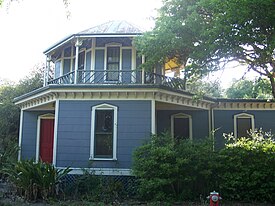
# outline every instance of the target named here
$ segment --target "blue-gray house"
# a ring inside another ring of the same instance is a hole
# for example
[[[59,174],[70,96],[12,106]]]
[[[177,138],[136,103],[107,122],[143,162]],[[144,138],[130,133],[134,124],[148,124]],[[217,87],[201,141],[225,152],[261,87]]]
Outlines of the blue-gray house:
[[[130,175],[132,160],[132,154],[135,148],[141,145],[150,135],[168,130],[174,138],[183,137],[192,139],[208,137],[212,130],[216,130],[215,137],[219,147],[223,144],[223,133],[233,132],[235,136],[246,135],[247,130],[261,127],[265,130],[275,131],[275,103],[262,100],[240,100],[205,98],[194,101],[192,94],[182,89],[181,79],[165,76],[165,68],[154,68],[151,72],[142,70],[139,66],[145,61],[145,57],[140,57],[132,43],[134,37],[142,34],[141,30],[124,21],[117,22],[113,21],[69,36],[51,47],[44,52],[47,59],[47,67],[45,71],[43,87],[15,99],[16,104],[21,108],[19,143],[20,148],[19,159],[28,159],[32,158],[49,162],[59,168],[70,166],[75,174],[81,173],[81,168],[92,168],[99,173],[107,175]],[[50,76],[51,64],[54,64],[54,76]]]

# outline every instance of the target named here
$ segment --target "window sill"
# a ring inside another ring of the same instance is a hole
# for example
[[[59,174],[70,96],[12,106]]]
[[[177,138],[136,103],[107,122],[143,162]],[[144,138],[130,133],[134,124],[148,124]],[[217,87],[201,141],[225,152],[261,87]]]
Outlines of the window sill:
[[[117,161],[117,158],[91,158],[90,156],[89,161]]]

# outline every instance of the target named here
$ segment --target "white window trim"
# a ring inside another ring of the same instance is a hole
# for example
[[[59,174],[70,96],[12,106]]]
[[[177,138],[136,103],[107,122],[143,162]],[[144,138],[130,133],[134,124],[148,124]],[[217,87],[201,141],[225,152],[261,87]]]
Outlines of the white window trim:
[[[37,125],[37,130],[36,145],[36,156],[35,161],[37,162],[39,161],[40,147],[40,136],[41,124],[41,120],[44,119],[55,119],[55,115],[50,113],[48,114],[46,114],[38,116]],[[53,149],[53,154],[54,152],[54,147]]]
[[[117,112],[118,108],[115,106],[108,104],[104,104],[97,105],[93,107],[92,106],[91,117],[91,133],[90,152],[90,156],[89,160],[117,160],[117,116],[118,118]],[[113,130],[113,157],[111,158],[95,158],[94,155],[94,149],[95,131],[95,114],[96,110],[112,110],[114,111]]]
[[[237,119],[240,118],[247,118],[251,119],[251,128],[253,132],[255,128],[255,126],[254,115],[253,115],[246,113],[240,113],[235,115],[234,116],[234,137],[237,138]]]
[[[174,119],[177,118],[188,118],[189,120],[189,139],[191,140],[193,139],[192,124],[192,116],[187,114],[182,113],[178,113],[171,116],[171,135],[173,139],[174,137]]]

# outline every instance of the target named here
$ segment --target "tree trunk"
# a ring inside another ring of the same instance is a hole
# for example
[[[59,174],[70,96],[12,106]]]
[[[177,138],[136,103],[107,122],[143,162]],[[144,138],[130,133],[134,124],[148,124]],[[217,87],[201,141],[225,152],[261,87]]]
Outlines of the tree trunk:
[[[271,84],[272,92],[273,99],[275,99],[275,84],[274,77],[272,75],[268,76],[269,79]]]

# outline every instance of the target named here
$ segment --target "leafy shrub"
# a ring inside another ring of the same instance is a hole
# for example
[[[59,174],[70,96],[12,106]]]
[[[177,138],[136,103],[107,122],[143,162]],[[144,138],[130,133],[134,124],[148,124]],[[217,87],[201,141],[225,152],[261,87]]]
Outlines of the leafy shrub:
[[[227,135],[227,140],[226,147],[220,151],[219,161],[223,163],[219,170],[219,175],[220,189],[224,198],[233,200],[252,201],[275,202],[275,142],[271,134],[259,130],[254,132],[250,132],[249,137],[234,138],[232,135]]]
[[[18,147],[17,143],[15,144],[14,142],[10,141],[10,145],[4,149],[1,149],[0,152],[0,179],[1,179],[5,178],[3,173],[3,169],[11,164],[15,163],[17,160]]]
[[[57,192],[57,187],[61,180],[61,178],[68,174],[72,170],[68,168],[62,170],[58,170],[52,165],[47,163],[41,162],[36,163],[32,160],[23,160],[25,161],[20,161],[8,167],[3,169],[4,173],[8,175],[9,180],[14,184],[19,194],[19,195],[23,196],[26,200],[35,200],[38,198],[48,199],[50,197],[54,197]]]
[[[124,195],[123,183],[119,181],[116,181],[110,176],[95,175],[95,171],[93,171],[83,170],[83,175],[77,178],[75,185],[75,187],[74,196],[81,199],[90,201],[94,202],[98,202],[98,201],[106,203],[112,203],[121,200]]]
[[[143,199],[152,200],[163,200],[167,201],[172,200],[185,200],[198,199],[200,195],[206,196],[214,187],[215,181],[212,181],[214,174],[212,169],[215,165],[215,161],[216,155],[213,151],[213,141],[210,139],[206,139],[198,141],[183,140],[174,142],[172,137],[166,133],[159,135],[153,135],[149,142],[138,148],[134,153],[133,173],[140,179],[139,193]]]

